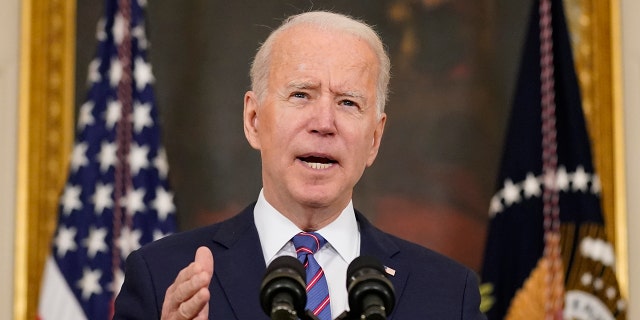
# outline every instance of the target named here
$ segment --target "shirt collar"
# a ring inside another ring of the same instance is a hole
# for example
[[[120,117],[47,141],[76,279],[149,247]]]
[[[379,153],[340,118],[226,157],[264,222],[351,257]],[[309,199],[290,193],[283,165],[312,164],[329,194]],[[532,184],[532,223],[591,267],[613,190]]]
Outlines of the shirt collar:
[[[263,190],[261,190],[254,209],[254,221],[258,232],[265,261],[268,264],[291,238],[301,231],[294,223],[289,220],[266,201],[264,197]],[[359,255],[360,235],[352,202],[351,200],[338,217],[338,218],[317,232],[321,234],[336,251],[345,262],[349,263]]]

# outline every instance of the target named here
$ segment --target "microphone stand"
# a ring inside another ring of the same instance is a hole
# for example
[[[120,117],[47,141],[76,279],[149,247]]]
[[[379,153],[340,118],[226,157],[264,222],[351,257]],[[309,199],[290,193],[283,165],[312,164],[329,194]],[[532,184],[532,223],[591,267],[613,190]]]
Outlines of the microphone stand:
[[[305,312],[304,314],[300,316],[300,320],[320,320],[309,310],[305,310]]]
[[[288,314],[282,313],[276,314],[272,314],[270,318],[270,319],[275,320],[320,320],[310,311],[305,309],[305,313],[299,316],[294,313]]]
[[[349,320],[353,318],[349,315],[348,311],[345,311],[336,318],[333,320]]]
[[[333,320],[351,320],[372,319],[387,319],[386,316],[381,315],[377,314],[369,315],[365,315],[364,313],[361,315],[352,314],[348,311],[345,311],[336,318]]]

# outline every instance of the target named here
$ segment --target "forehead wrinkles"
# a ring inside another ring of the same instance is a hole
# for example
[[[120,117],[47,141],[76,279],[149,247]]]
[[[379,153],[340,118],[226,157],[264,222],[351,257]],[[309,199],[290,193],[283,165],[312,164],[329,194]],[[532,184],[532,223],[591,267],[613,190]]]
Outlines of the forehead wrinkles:
[[[336,33],[311,26],[299,25],[283,31],[274,42],[269,73],[270,85],[285,86],[296,88],[308,88],[326,86],[335,92],[354,94],[358,96],[365,93],[360,91],[372,91],[371,94],[375,94],[378,68],[378,61],[374,51],[370,47],[368,43],[354,35],[346,33]],[[272,80],[280,83],[271,83]]]
[[[273,43],[271,61],[274,64],[278,64],[285,63],[293,59],[301,62],[310,61],[321,62],[319,61],[336,60],[332,63],[342,62],[344,66],[350,65],[355,66],[361,65],[365,66],[378,64],[377,56],[374,51],[367,42],[357,36],[343,31],[320,28],[316,26],[303,24],[290,27],[276,36]],[[320,60],[309,60],[314,58],[320,58]]]

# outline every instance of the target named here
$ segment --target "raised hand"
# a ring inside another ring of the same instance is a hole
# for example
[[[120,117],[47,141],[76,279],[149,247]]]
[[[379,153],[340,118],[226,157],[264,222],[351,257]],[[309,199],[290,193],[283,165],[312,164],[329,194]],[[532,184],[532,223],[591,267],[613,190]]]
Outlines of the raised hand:
[[[204,320],[208,319],[210,293],[208,288],[214,271],[214,262],[212,252],[206,247],[199,247],[196,252],[194,261],[180,271],[174,282],[167,289],[162,309],[162,320],[191,319]]]

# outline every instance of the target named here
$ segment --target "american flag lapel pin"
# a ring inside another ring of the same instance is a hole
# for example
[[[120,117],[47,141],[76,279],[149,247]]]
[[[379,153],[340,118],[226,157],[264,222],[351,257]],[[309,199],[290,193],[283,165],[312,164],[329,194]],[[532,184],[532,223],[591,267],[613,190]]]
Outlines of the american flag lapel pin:
[[[387,266],[384,266],[384,269],[387,274],[391,276],[395,276],[396,270]]]

